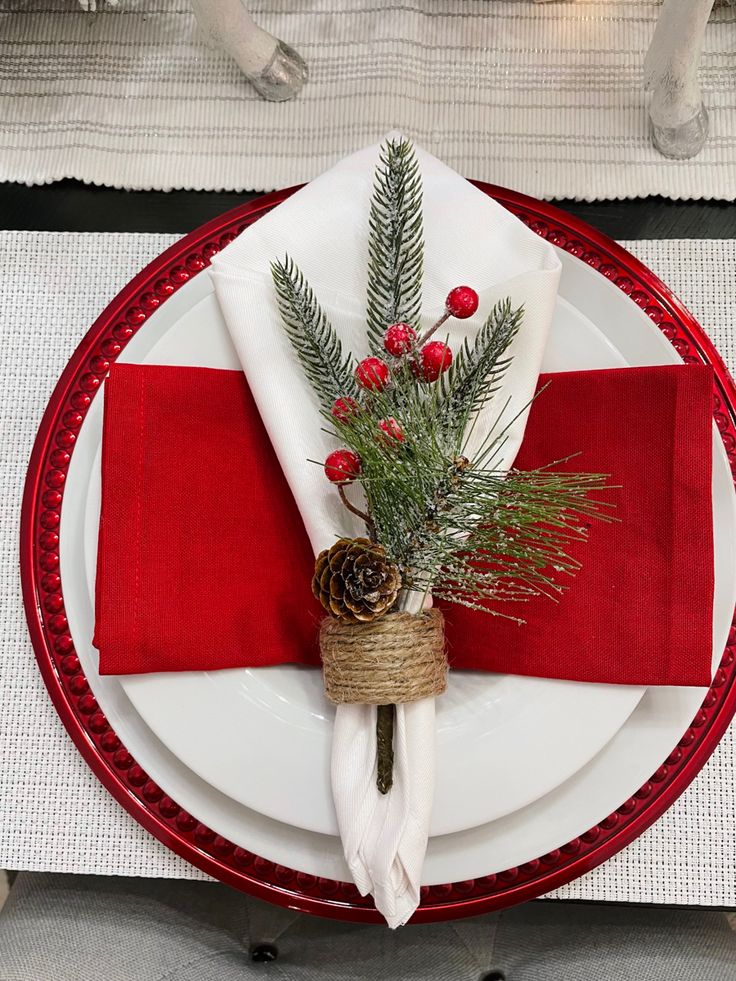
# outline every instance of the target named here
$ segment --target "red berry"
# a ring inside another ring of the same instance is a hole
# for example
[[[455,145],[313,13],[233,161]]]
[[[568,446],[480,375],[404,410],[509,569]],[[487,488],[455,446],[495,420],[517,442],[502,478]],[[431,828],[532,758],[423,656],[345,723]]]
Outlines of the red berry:
[[[331,413],[333,417],[341,422],[346,422],[352,416],[357,415],[360,411],[360,405],[356,400],[349,397],[343,397],[337,399],[332,406]]]
[[[324,468],[325,474],[332,483],[350,483],[361,473],[361,461],[359,455],[348,449],[338,449],[329,454],[325,461]]]
[[[404,432],[401,426],[393,416],[379,421],[378,426],[386,436],[393,440],[400,442],[404,442],[405,438]]]
[[[378,391],[382,391],[388,384],[390,375],[388,365],[379,358],[371,356],[364,359],[359,363],[356,369],[355,375],[358,382],[361,386],[369,390]]]
[[[423,346],[420,352],[420,363],[413,362],[412,367],[413,372],[424,380],[430,382],[435,381],[444,371],[448,369],[452,361],[452,352],[448,345],[440,341],[432,341]]]
[[[446,308],[453,317],[460,319],[464,319],[468,318],[474,314],[478,308],[479,300],[477,292],[470,287],[466,286],[458,286],[449,293],[446,299]]]
[[[406,354],[411,350],[416,339],[416,334],[413,328],[409,324],[401,322],[402,323],[396,323],[388,327],[385,333],[383,342],[385,350],[390,354],[396,357],[400,357]]]

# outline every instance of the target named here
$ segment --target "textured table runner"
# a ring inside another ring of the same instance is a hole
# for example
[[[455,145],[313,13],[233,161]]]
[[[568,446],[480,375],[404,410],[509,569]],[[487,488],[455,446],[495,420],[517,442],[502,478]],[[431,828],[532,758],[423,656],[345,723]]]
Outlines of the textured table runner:
[[[255,0],[252,9],[257,22],[297,47],[310,65],[311,79],[296,102],[281,104],[263,103],[224,53],[203,46],[188,0],[122,0],[91,15],[69,0],[0,0],[0,179],[40,183],[71,176],[93,183],[135,188],[270,189],[311,179],[342,156],[377,139],[392,128],[400,128],[464,175],[513,187],[538,197],[613,198],[659,194],[676,198],[736,198],[736,8],[718,7],[707,28],[701,74],[711,125],[710,139],[695,161],[666,161],[651,147],[641,69],[660,8],[660,0],[575,0],[537,5],[530,0],[430,0],[397,3],[393,0]]]
[[[41,415],[61,370],[93,319],[133,274],[175,240],[172,235],[0,232],[0,501],[0,726],[0,868],[186,878],[206,878],[144,831],[108,794],[83,762],[56,715],[36,667],[22,611],[17,555],[20,500],[27,462]],[[669,811],[636,842],[591,873],[552,894],[556,898],[701,905],[736,906],[736,727],[732,727],[700,775]],[[622,243],[656,271],[688,304],[715,342],[732,372],[736,369],[736,310],[732,302],[736,261],[736,241],[675,241]]]

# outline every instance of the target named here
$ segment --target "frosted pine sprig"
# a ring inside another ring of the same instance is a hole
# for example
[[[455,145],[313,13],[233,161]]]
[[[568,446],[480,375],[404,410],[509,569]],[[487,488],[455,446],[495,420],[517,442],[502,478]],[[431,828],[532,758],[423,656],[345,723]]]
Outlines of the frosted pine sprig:
[[[412,144],[405,140],[391,140],[382,147],[376,173],[369,222],[367,314],[367,330],[369,345],[373,353],[383,353],[383,333],[391,324],[403,322],[418,330],[421,308],[423,264],[424,254],[421,175]]]
[[[271,267],[278,305],[283,324],[307,377],[323,406],[329,408],[336,399],[357,394],[357,388],[354,378],[354,360],[351,355],[344,355],[341,342],[301,271],[287,254],[284,261],[276,260]]]

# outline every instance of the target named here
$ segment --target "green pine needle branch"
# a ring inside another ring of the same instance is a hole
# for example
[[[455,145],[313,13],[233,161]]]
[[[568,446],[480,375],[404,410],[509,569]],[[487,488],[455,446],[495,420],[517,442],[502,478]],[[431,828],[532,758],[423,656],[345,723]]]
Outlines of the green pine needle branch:
[[[392,389],[373,397],[361,413],[341,422],[331,419],[336,438],[359,454],[361,461],[361,480],[376,538],[401,570],[404,586],[488,612],[501,613],[493,604],[500,600],[525,599],[540,592],[553,597],[561,591],[561,582],[579,566],[566,552],[572,542],[585,540],[591,519],[609,519],[611,505],[590,495],[606,489],[606,475],[565,472],[553,466],[533,471],[502,472],[484,467],[483,462],[501,448],[505,438],[503,431],[488,440],[473,460],[451,452],[441,416],[430,417],[417,403]],[[404,441],[375,437],[379,419],[400,418]],[[390,411],[396,406],[403,410],[401,417]]]
[[[284,327],[307,377],[324,408],[329,408],[337,397],[357,395],[357,387],[354,376],[354,360],[351,355],[344,355],[342,345],[334,329],[302,273],[290,257],[286,256],[285,261],[274,261],[271,267],[278,305]]]
[[[570,472],[554,464],[539,470],[500,472],[493,465],[505,442],[509,421],[500,426],[507,406],[498,406],[493,425],[480,434],[479,446],[469,460],[464,453],[480,414],[497,392],[510,362],[509,347],[523,326],[523,311],[505,300],[495,306],[475,338],[455,351],[452,366],[435,382],[420,381],[411,369],[416,350],[399,359],[388,356],[382,346],[383,332],[397,320],[419,326],[423,251],[420,172],[410,143],[389,141],[381,150],[370,217],[367,330],[371,349],[389,364],[392,382],[383,390],[367,392],[356,385],[353,358],[343,353],[341,343],[300,271],[290,259],[272,264],[274,283],[285,330],[320,402],[328,433],[360,456],[362,485],[373,535],[399,567],[405,587],[498,615],[500,601],[522,600],[541,593],[555,598],[579,565],[569,554],[571,544],[584,540],[592,519],[611,520],[610,504],[591,495],[608,489],[603,475]],[[359,402],[360,410],[341,421],[330,413],[334,399],[349,397]],[[403,435],[401,441],[385,434],[378,424],[394,419]]]
[[[449,436],[460,443],[467,437],[471,422],[496,392],[510,363],[507,352],[523,321],[523,307],[513,309],[511,301],[507,299],[496,304],[478,334],[472,347],[467,338],[456,353],[452,363],[446,373],[440,376],[439,385],[442,395],[445,424]]]
[[[407,322],[418,330],[420,319],[424,245],[423,241],[422,186],[421,175],[412,144],[405,140],[387,142],[381,151],[376,174],[369,220],[367,327],[370,350],[376,354],[383,354],[382,336],[387,327],[396,322]]]

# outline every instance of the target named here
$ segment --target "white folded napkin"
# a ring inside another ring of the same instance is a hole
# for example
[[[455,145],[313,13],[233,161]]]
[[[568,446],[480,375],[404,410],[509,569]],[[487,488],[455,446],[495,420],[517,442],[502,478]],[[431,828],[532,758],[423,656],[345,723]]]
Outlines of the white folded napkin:
[[[252,392],[303,519],[315,553],[331,545],[338,537],[365,533],[358,520],[347,512],[320,468],[306,461],[322,461],[337,445],[325,432],[318,404],[281,324],[269,264],[288,253],[303,271],[345,345],[358,359],[367,353],[366,322],[368,217],[379,148],[376,144],[347,157],[247,229],[211,262],[216,294]],[[510,467],[523,436],[527,407],[535,388],[558,287],[560,264],[554,250],[509,213],[431,155],[417,148],[424,186],[425,262],[422,327],[430,327],[443,311],[446,294],[456,285],[470,285],[480,293],[479,311],[467,321],[449,320],[441,331],[456,348],[466,336],[473,338],[497,300],[510,296],[514,305],[525,306],[524,322],[512,346],[513,361],[498,393],[473,431],[473,442],[480,443],[503,407],[502,428],[508,425],[503,452],[494,467]],[[341,838],[354,881],[363,895],[370,892],[391,928],[404,924],[417,907],[433,795],[435,718],[433,698],[396,708],[394,786],[384,797],[376,789],[375,707],[360,705],[337,708],[332,751],[332,787]]]

